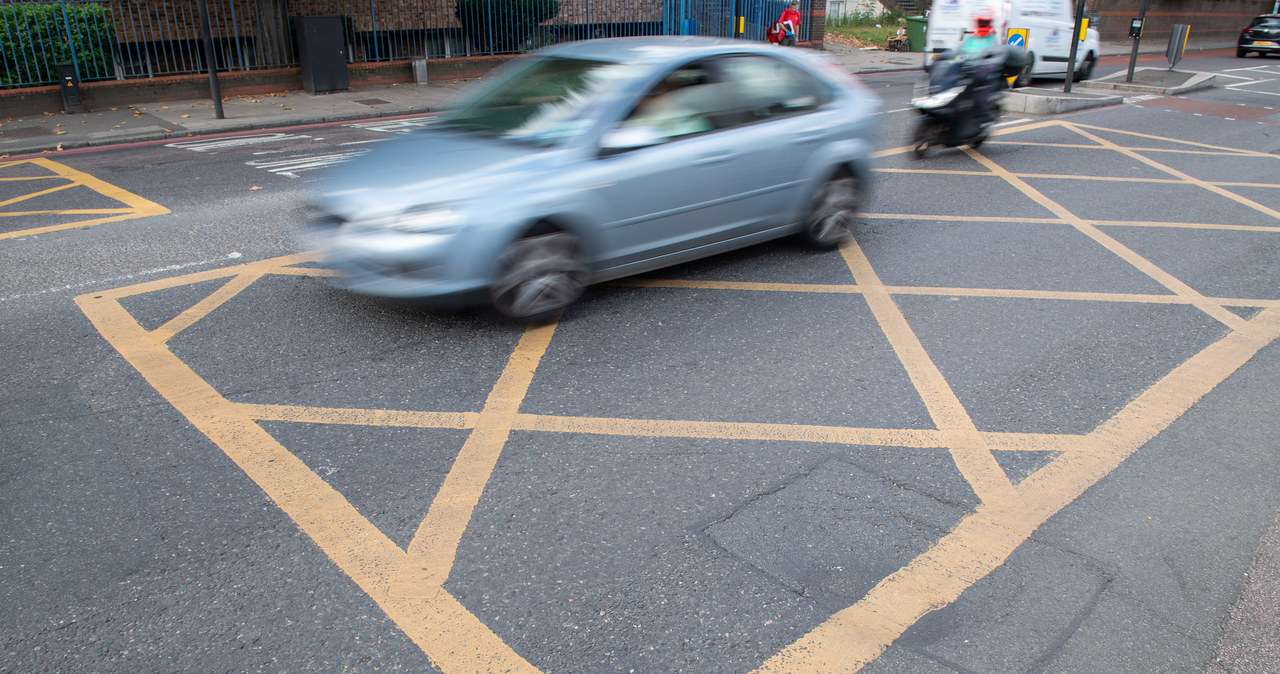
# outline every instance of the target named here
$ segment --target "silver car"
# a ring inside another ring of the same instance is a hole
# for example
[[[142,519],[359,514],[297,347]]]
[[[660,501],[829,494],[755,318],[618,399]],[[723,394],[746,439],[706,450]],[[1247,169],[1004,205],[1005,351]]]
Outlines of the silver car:
[[[820,248],[837,247],[845,238],[869,182],[872,125],[881,103],[873,92],[816,52],[747,42],[693,38],[620,38],[567,43],[518,58],[455,100],[435,122],[405,138],[383,144],[332,173],[315,199],[309,238],[337,274],[332,282],[356,293],[424,300],[437,307],[490,302],[501,314],[522,321],[547,321],[580,296],[586,285],[679,263],[795,233]]]

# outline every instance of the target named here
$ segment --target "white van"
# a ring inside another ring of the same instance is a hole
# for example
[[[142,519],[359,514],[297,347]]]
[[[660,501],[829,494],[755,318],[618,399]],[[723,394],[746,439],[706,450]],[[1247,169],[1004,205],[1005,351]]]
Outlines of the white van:
[[[1029,65],[1013,86],[1026,86],[1032,77],[1050,76],[1065,77],[1074,29],[1074,3],[1070,0],[935,0],[928,18],[925,51],[930,53],[958,48],[966,33],[973,30],[974,16],[979,9],[989,9],[994,13],[996,33],[1000,39],[1017,41],[1025,36]],[[1090,78],[1100,52],[1099,37],[1096,28],[1088,27],[1077,49],[1074,81]]]

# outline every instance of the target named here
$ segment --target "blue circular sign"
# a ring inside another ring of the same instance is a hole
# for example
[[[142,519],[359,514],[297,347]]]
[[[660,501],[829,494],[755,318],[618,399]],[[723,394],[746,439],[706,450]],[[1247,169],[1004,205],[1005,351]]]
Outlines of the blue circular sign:
[[[1025,48],[1025,36],[1020,33],[1015,33],[1008,36],[1008,45],[1018,48]]]

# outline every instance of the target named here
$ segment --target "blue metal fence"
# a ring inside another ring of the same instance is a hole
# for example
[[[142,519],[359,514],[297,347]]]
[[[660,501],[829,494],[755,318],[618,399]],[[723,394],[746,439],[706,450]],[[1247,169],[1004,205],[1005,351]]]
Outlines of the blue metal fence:
[[[256,70],[300,65],[293,30],[294,18],[302,16],[341,16],[349,61],[355,63],[516,53],[563,41],[618,36],[686,34],[763,40],[765,27],[784,9],[784,0],[207,0],[216,65],[219,70]],[[73,63],[81,80],[128,79],[205,72],[198,7],[196,0],[0,0],[0,88],[55,84],[55,64]]]

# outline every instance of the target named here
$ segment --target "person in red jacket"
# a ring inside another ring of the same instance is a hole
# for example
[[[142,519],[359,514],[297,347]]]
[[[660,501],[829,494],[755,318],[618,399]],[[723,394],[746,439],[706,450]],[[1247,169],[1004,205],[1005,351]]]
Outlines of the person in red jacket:
[[[801,21],[801,16],[798,10],[799,6],[799,0],[792,0],[787,8],[781,14],[776,23],[781,25],[781,37],[778,43],[787,46],[794,46],[796,43],[796,36],[799,30]]]

